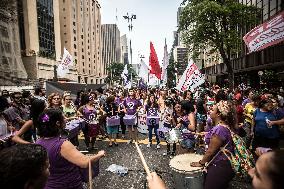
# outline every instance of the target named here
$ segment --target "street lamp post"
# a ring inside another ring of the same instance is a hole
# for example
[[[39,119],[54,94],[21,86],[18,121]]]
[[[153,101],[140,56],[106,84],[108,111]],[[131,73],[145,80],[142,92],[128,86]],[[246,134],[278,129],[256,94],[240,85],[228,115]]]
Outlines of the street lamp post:
[[[133,26],[132,21],[136,19],[136,15],[132,14],[131,15],[131,16],[127,13],[128,14],[122,17],[127,20],[129,25],[128,24],[129,32],[129,33],[132,32],[133,28]],[[130,58],[131,62],[130,62],[132,65],[132,52],[131,37],[130,40]]]

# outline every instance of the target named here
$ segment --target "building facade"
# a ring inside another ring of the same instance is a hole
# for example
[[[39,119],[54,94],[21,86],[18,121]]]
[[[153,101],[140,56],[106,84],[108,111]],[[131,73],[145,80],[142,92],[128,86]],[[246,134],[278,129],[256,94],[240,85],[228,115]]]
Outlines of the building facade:
[[[173,53],[174,61],[176,65],[177,72],[177,76],[178,78],[182,75],[186,68],[188,64],[188,48],[187,48],[183,46],[176,46],[175,48],[174,46]]]
[[[61,51],[62,53],[64,47],[68,50],[73,57],[75,64],[75,69],[77,69],[78,75],[76,79],[79,83],[94,84],[99,84],[104,83],[104,79],[106,75],[105,72],[101,57],[101,23],[100,4],[95,0],[61,0],[59,4],[60,10],[60,14],[61,46],[62,46]]]
[[[103,24],[101,28],[102,28],[101,36],[102,38],[102,58],[103,64],[105,67],[105,74],[107,74],[106,68],[112,63],[121,63],[121,49],[120,36],[120,32],[116,24]]]
[[[120,62],[124,64],[128,64],[129,63],[128,56],[128,43],[126,34],[122,36],[121,36],[120,40],[121,48],[121,58]]]
[[[277,79],[279,85],[283,84],[284,78],[284,42],[281,42],[275,45],[266,48],[260,51],[255,52],[248,54],[248,50],[246,46],[243,42],[238,53],[232,55],[232,64],[235,75],[235,83],[246,83],[253,86],[260,86],[260,81],[261,79],[257,72],[267,70],[273,71],[274,75]],[[279,13],[284,10],[284,4],[283,0],[239,0],[240,3],[247,5],[252,5],[257,7],[262,10],[262,14],[261,21],[256,25],[259,25],[268,20]],[[205,68],[206,75],[212,77],[216,77],[218,83],[222,83],[226,80],[227,76],[227,69],[224,63],[218,63]],[[253,26],[249,28],[241,28],[240,35],[240,39],[248,32],[256,26]]]
[[[0,10],[0,52],[0,81],[1,85],[20,85],[24,84],[24,81],[27,81],[27,74],[21,58],[20,43],[18,23],[17,15],[12,15],[4,10]]]
[[[56,75],[55,67],[59,64],[61,53],[60,23],[59,14],[59,0],[49,0],[51,1],[39,0],[32,1],[26,0],[18,1],[19,9],[19,20],[20,42],[21,49],[22,55],[22,59],[25,67],[28,74],[28,78],[32,80],[36,80],[41,79],[48,80],[53,79]],[[74,81],[76,78],[76,73],[71,70],[69,74],[67,74],[65,79]]]

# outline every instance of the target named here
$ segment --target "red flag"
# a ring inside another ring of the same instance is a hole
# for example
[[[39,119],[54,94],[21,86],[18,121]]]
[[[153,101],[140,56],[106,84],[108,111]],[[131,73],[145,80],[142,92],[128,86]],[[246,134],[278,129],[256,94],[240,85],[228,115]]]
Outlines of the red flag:
[[[155,75],[158,79],[161,79],[161,68],[159,64],[158,58],[156,53],[152,42],[150,42],[150,53],[149,64],[151,68],[150,73]]]

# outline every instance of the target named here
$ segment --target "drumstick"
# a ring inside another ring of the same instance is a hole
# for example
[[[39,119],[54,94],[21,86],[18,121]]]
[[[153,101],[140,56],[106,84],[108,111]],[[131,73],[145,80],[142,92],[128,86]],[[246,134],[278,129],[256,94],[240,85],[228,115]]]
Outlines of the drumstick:
[[[92,168],[91,161],[89,158],[89,189],[92,189],[93,188],[92,183]]]
[[[142,162],[144,168],[148,176],[152,175],[151,174],[151,173],[144,157],[141,151],[139,146],[138,145],[136,141],[135,143],[137,150],[138,153]]]

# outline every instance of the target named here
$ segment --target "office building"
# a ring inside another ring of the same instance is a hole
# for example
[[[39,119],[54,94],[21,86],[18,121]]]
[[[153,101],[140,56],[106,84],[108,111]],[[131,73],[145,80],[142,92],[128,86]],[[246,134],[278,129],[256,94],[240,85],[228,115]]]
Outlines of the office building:
[[[102,58],[103,64],[105,67],[105,73],[103,74],[107,74],[106,68],[111,64],[114,63],[121,63],[121,49],[120,36],[120,32],[116,24],[103,24],[101,28],[102,28],[101,34],[102,40]]]

